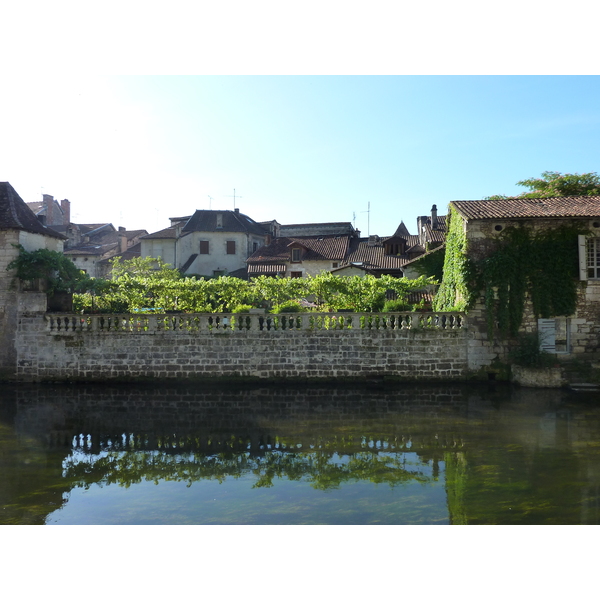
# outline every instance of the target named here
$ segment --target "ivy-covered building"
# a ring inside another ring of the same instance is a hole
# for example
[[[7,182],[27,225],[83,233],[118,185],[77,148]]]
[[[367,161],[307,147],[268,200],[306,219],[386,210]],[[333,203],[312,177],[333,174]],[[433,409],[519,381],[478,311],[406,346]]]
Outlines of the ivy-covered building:
[[[599,350],[600,322],[600,196],[583,197],[529,198],[451,202],[449,206],[449,221],[443,281],[434,304],[436,310],[469,309],[475,315],[480,311],[486,318],[490,338],[514,337],[519,332],[541,332],[543,349],[559,354],[594,352]]]

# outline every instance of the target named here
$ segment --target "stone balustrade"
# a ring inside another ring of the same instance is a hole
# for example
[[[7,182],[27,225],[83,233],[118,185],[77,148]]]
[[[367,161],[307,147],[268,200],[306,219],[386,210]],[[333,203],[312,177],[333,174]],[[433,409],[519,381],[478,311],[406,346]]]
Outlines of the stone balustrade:
[[[348,313],[329,313],[254,314],[207,313],[183,314],[77,314],[47,313],[45,317],[48,332],[55,334],[82,333],[129,333],[150,334],[159,332],[208,334],[215,333],[225,333],[240,334],[246,332],[262,332],[266,334],[274,334],[281,332],[362,330],[369,331],[395,331],[425,329],[441,330],[466,329],[466,318],[464,313],[446,312]]]

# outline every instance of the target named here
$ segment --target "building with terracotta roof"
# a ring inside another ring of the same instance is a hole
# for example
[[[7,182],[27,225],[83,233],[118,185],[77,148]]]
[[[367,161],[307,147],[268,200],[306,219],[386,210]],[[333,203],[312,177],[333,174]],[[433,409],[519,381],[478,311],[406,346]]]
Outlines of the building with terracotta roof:
[[[402,278],[404,265],[431,249],[444,244],[446,216],[438,217],[435,204],[430,215],[418,217],[419,234],[411,235],[402,221],[392,236],[382,237],[375,235],[360,238],[360,232],[347,222],[282,225],[278,227],[281,237],[273,239],[248,258],[248,277],[255,277],[261,275],[296,277],[315,275],[323,271],[329,271],[341,276],[370,274],[375,276],[388,275]]]
[[[545,319],[535,319],[531,306],[526,304],[522,328],[526,330],[542,332],[544,337],[543,348],[548,351],[567,354],[571,352],[594,352],[600,349],[600,196],[585,196],[581,197],[521,198],[494,200],[458,201],[450,202],[450,206],[455,211],[451,218],[460,218],[466,238],[466,255],[476,262],[489,256],[498,247],[498,243],[507,228],[525,228],[536,233],[555,229],[566,225],[581,233],[573,233],[573,252],[577,248],[579,260],[579,279],[584,283],[579,287],[576,312],[569,316],[551,316]],[[550,272],[545,275],[550,278],[554,274]]]

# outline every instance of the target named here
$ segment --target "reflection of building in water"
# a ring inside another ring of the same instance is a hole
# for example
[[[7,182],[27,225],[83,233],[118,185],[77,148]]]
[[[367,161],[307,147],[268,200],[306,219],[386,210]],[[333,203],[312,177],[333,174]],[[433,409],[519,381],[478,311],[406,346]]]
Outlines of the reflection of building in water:
[[[600,470],[586,452],[599,434],[600,410],[586,412],[580,407],[564,408],[562,391],[512,390],[448,385],[373,389],[310,388],[300,389],[263,388],[196,391],[191,388],[157,388],[82,386],[37,386],[13,388],[14,404],[4,404],[0,459],[12,478],[2,493],[2,504],[15,507],[12,514],[24,522],[40,522],[62,502],[70,488],[96,483],[130,485],[143,479],[193,481],[205,478],[224,479],[250,473],[255,476],[255,488],[276,485],[278,478],[309,480],[320,490],[359,480],[398,486],[413,480],[426,484],[444,477],[451,523],[599,522],[598,499]],[[27,451],[16,453],[17,443]],[[20,464],[27,459],[33,467]]]

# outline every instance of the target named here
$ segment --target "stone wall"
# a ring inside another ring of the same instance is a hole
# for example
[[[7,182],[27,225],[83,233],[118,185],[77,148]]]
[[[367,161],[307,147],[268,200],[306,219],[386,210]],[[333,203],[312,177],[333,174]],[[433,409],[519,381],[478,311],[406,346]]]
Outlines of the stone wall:
[[[150,317],[140,326],[140,318],[127,321],[118,316],[116,329],[101,329],[98,319],[84,323],[86,327],[81,329],[82,315],[69,317],[77,326],[49,329],[49,321],[39,314],[21,315],[17,340],[17,378],[22,381],[90,381],[162,379],[168,380],[229,378],[267,380],[379,379],[384,378],[412,381],[461,380],[468,378],[473,369],[469,365],[470,353],[476,370],[485,364],[486,351],[478,340],[472,339],[464,321],[460,327],[370,328],[270,329],[237,330],[228,326],[199,327],[195,331],[190,325],[194,316],[185,315],[187,326],[177,325],[168,329],[148,325]],[[210,319],[214,317],[199,315],[196,319]]]
[[[577,304],[575,313],[567,317],[556,317],[557,330],[568,331],[569,348],[560,348],[558,357],[573,355],[589,355],[600,351],[600,280],[590,279],[579,283]],[[470,221],[467,228],[468,252],[470,257],[479,260],[489,255],[495,248],[497,239],[506,228],[525,226],[521,220],[498,219],[496,220],[480,220]],[[580,227],[582,231],[589,230],[590,234],[596,236],[600,235],[600,222],[593,219],[575,219],[571,220],[538,218],[526,221],[525,225],[532,231],[537,232],[555,229],[566,224],[571,224]],[[521,332],[538,332],[538,322],[533,312],[531,303],[528,298],[525,303]],[[486,329],[483,318],[484,310],[483,303],[480,299],[473,309],[469,310],[470,322],[481,322],[479,332],[483,340],[487,338]],[[503,358],[503,348],[496,348],[499,357]],[[482,318],[473,320],[479,313]],[[577,240],[574,236],[573,245],[577,244]],[[548,273],[548,277],[552,277],[552,273]]]

